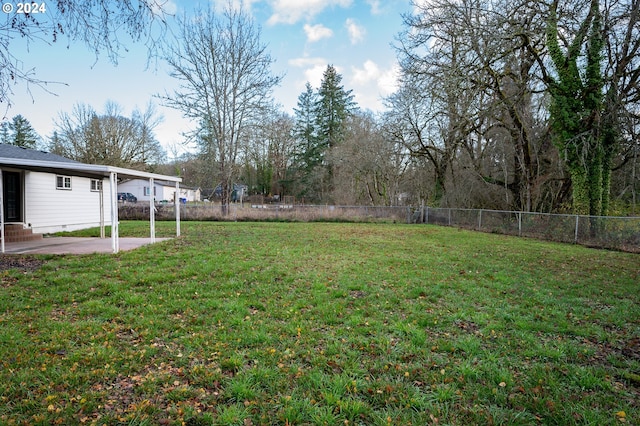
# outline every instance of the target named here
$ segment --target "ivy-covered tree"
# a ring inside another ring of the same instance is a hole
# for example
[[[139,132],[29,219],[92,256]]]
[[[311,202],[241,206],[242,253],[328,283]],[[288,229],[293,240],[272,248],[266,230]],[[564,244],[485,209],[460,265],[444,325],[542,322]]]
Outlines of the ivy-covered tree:
[[[571,178],[573,199],[573,209],[576,214],[605,215],[608,202],[611,161],[614,151],[615,138],[608,134],[611,130],[603,127],[604,86],[603,63],[604,32],[599,0],[591,0],[589,11],[571,41],[562,47],[559,40],[566,40],[559,35],[557,14],[558,0],[552,5],[547,32],[547,45],[555,70],[555,76],[549,78],[549,92],[551,96],[550,121],[553,139],[563,157]]]

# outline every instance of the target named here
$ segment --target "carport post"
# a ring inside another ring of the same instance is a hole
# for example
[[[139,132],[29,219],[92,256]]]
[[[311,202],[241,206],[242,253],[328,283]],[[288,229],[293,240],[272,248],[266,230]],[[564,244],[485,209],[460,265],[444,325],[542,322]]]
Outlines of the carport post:
[[[3,190],[3,186],[2,169],[0,169],[0,228],[1,252],[5,254],[5,243],[4,222],[4,207]]]
[[[100,218],[100,238],[103,239],[105,238],[105,228],[104,205],[104,198],[103,183],[104,179],[100,180],[99,196]]]
[[[117,173],[111,171],[110,176],[110,193],[111,215],[111,231],[112,247],[113,253],[118,253],[119,249],[119,242],[118,211],[117,188]]]
[[[175,208],[176,222],[176,237],[180,237],[180,211],[179,182],[176,181],[176,188],[174,204]]]
[[[154,198],[155,195],[154,178],[149,178],[150,198],[150,235],[151,243],[156,243],[155,236],[155,202]]]

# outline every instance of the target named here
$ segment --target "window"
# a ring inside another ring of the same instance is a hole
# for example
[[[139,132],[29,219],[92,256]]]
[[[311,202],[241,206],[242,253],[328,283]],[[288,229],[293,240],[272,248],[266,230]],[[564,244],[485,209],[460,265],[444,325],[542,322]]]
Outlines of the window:
[[[71,190],[71,177],[69,176],[56,176],[56,189],[67,190]]]
[[[93,192],[97,192],[102,190],[103,188],[103,181],[101,180],[95,179],[91,179],[91,185],[90,190]]]
[[[143,187],[143,190],[144,196],[150,196],[151,194],[150,187]],[[156,187],[154,186],[153,190],[154,194],[153,194],[155,197],[156,193]]]

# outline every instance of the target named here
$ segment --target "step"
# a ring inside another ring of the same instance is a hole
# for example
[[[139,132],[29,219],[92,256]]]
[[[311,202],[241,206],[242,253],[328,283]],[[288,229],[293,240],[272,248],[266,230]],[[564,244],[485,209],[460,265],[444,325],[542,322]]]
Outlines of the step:
[[[5,227],[4,238],[5,236],[5,243],[35,241],[40,240],[43,238],[42,234],[34,234],[30,228],[25,228],[21,225],[10,224],[6,224]]]

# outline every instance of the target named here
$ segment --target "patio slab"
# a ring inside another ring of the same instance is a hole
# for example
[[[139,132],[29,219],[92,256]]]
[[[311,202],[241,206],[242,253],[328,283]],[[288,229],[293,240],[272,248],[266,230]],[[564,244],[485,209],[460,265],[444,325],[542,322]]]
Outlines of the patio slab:
[[[102,253],[112,253],[112,242],[110,238],[83,237],[46,237],[41,240],[17,243],[5,243],[5,254],[79,254]],[[122,251],[132,250],[151,243],[151,238],[141,238],[119,237],[119,250]],[[167,240],[171,238],[156,238],[156,242]]]

